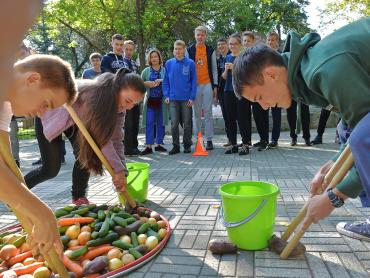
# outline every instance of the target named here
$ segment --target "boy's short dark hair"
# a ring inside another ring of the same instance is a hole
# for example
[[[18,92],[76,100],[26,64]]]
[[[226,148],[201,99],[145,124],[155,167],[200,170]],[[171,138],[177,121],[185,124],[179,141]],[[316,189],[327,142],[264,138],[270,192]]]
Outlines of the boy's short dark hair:
[[[23,73],[27,72],[32,71],[39,73],[41,77],[41,81],[43,85],[52,88],[61,88],[65,90],[67,94],[67,103],[71,103],[74,101],[77,94],[77,88],[75,83],[74,76],[71,66],[69,63],[56,56],[50,55],[38,54],[34,54],[36,55],[31,55],[19,61],[14,64],[14,69],[19,72]]]
[[[112,37],[112,41],[115,40],[124,40],[123,36],[120,34],[114,34]]]
[[[91,60],[97,58],[101,60],[102,60],[102,55],[99,53],[96,52],[92,53],[89,57],[90,62]]]
[[[221,39],[220,37],[217,41],[217,43],[222,42],[227,43],[227,39],[223,37]]]
[[[254,41],[255,38],[254,33],[251,31],[245,31],[242,33],[242,37],[248,36],[252,38]]]
[[[263,85],[264,82],[262,74],[263,69],[269,66],[273,66],[286,67],[283,60],[282,56],[276,51],[264,44],[260,43],[256,45],[251,47],[244,50],[235,61],[233,67],[233,84],[235,93],[238,98],[242,98],[242,91],[243,87],[253,85]]]

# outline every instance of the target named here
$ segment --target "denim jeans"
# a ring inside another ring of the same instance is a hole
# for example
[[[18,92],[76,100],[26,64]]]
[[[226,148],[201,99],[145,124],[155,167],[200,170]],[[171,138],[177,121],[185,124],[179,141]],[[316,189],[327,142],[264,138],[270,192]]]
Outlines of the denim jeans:
[[[147,106],[146,115],[146,145],[153,145],[154,143],[154,137],[156,137],[156,143],[162,146],[165,130],[163,123],[163,119],[162,106],[161,104],[158,108],[154,108]]]
[[[188,101],[172,101],[171,99],[170,105],[171,127],[171,131],[173,142],[173,147],[180,147],[179,134],[179,127],[180,117],[182,118],[184,131],[183,140],[184,147],[190,147],[192,144],[191,136],[192,138],[192,108],[187,106]]]

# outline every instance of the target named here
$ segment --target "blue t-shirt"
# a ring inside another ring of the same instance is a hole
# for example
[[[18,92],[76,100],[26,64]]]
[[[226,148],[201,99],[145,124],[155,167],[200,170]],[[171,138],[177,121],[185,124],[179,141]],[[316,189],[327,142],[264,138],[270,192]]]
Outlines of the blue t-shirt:
[[[152,98],[162,98],[163,94],[162,93],[162,82],[160,85],[152,88],[150,88],[150,92],[149,96]],[[158,79],[162,79],[161,76],[161,72],[162,68],[161,68],[157,71],[150,67],[150,70],[149,81],[154,81]]]
[[[234,91],[232,81],[232,70],[228,70],[227,77],[225,85],[225,87],[224,91],[227,92],[232,92]],[[225,59],[225,63],[233,63],[236,57],[231,54],[228,54]]]
[[[82,79],[93,79],[97,76],[101,74],[101,72],[97,72],[92,68],[88,68],[90,69],[85,69],[82,75]]]

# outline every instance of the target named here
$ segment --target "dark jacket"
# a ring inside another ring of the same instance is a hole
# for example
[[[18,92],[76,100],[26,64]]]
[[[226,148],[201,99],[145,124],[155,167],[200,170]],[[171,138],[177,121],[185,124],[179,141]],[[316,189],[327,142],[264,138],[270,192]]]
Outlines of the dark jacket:
[[[216,54],[214,50],[211,46],[206,45],[206,50],[208,66],[208,71],[211,82],[212,88],[218,87],[218,80],[217,69]],[[187,48],[187,51],[189,55],[189,58],[193,60],[196,64],[195,58],[196,56],[196,46],[197,45],[193,44],[191,46]]]

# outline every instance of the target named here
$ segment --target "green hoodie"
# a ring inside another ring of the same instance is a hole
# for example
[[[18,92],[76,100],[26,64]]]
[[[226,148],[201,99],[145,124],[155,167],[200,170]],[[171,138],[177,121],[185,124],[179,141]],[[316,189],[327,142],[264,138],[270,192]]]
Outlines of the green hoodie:
[[[282,56],[288,68],[288,77],[289,85],[292,91],[292,97],[299,102],[325,107],[340,113],[344,120],[352,130],[364,116],[370,112],[370,18],[368,17],[343,27],[322,40],[318,34],[312,32],[301,39],[294,31],[288,35],[286,44]],[[353,168],[347,177],[337,185],[338,190],[350,197],[357,197],[362,190],[362,186],[357,172]]]

